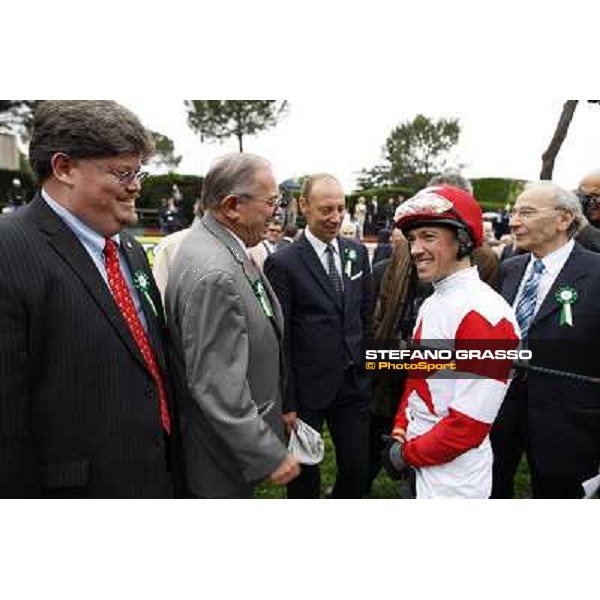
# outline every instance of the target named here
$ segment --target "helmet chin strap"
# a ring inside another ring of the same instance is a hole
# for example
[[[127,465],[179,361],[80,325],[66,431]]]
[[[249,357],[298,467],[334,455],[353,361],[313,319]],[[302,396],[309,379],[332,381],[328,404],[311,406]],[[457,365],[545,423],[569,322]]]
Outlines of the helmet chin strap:
[[[473,241],[471,237],[467,231],[461,227],[457,227],[457,232],[458,244],[457,259],[462,259],[470,255],[474,249],[474,245]]]

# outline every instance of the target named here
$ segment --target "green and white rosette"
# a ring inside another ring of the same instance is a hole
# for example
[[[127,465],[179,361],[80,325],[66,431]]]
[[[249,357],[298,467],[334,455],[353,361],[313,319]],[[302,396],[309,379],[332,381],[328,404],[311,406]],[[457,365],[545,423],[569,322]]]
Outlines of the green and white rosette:
[[[562,306],[561,307],[559,326],[573,326],[573,317],[571,307],[577,300],[578,296],[577,291],[572,286],[564,285],[559,288],[555,294],[555,301]]]
[[[261,280],[257,280],[254,285],[254,290],[256,295],[267,318],[273,317],[273,311],[269,300],[264,286]]]
[[[134,286],[144,297],[152,309],[156,317],[158,317],[158,313],[155,305],[149,293],[150,281],[148,275],[141,270],[139,270],[134,273],[133,280]]]
[[[357,254],[355,248],[350,248],[345,250],[345,264],[344,269],[347,277],[351,277],[352,268],[357,259]]]

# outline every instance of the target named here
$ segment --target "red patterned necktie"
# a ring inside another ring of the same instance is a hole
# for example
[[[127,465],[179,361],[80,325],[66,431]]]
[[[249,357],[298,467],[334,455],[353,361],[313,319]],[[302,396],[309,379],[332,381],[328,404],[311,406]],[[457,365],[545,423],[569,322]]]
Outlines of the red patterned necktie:
[[[108,277],[108,282],[114,298],[127,324],[129,329],[141,352],[147,366],[157,386],[159,393],[159,406],[162,426],[167,433],[171,432],[170,418],[167,406],[165,389],[161,374],[154,354],[149,343],[146,333],[140,320],[132,298],[120,267],[116,244],[112,239],[106,238],[104,251],[105,257],[105,265]]]

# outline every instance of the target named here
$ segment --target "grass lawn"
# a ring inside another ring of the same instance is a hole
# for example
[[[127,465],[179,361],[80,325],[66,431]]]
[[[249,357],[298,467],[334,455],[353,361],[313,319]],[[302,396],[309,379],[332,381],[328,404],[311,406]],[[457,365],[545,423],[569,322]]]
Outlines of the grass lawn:
[[[324,438],[325,442],[325,457],[321,467],[321,496],[331,486],[333,486],[335,479],[335,456],[330,436],[325,428]],[[390,479],[382,470],[374,483],[370,494],[365,498],[402,498],[399,482]],[[515,498],[526,498],[530,497],[529,476],[525,458],[522,459],[515,482]],[[256,492],[256,497],[272,499],[285,498],[285,487],[267,483],[260,486]]]

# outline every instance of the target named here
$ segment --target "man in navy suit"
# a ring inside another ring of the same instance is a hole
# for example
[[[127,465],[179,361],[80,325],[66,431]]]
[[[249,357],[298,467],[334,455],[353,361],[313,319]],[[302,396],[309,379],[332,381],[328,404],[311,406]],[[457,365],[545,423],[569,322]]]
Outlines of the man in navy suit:
[[[321,173],[307,178],[299,202],[307,223],[305,232],[297,243],[289,245],[268,258],[265,265],[265,273],[270,280],[282,306],[285,324],[284,345],[288,376],[284,401],[284,419],[289,430],[295,429],[297,417],[320,431],[326,421],[336,450],[337,476],[333,492],[333,498],[358,498],[364,493],[368,474],[368,456],[370,380],[359,376],[358,366],[361,360],[361,341],[371,335],[372,281],[367,250],[363,246],[338,235],[345,211],[345,199],[340,183],[331,174]],[[288,485],[288,498],[318,498],[321,485],[318,466],[304,466],[300,476]]]
[[[600,375],[595,356],[600,328],[600,256],[584,249],[573,239],[579,228],[582,217],[581,206],[575,195],[549,182],[530,185],[517,199],[509,221],[518,249],[530,252],[502,262],[499,279],[500,293],[514,307],[524,342],[534,354],[530,364],[596,377]],[[516,374],[491,433],[494,458],[493,498],[510,498],[513,494],[513,481],[523,450],[527,453],[534,498],[582,498],[581,482],[597,473],[600,460],[600,385],[586,381],[521,371]]]

